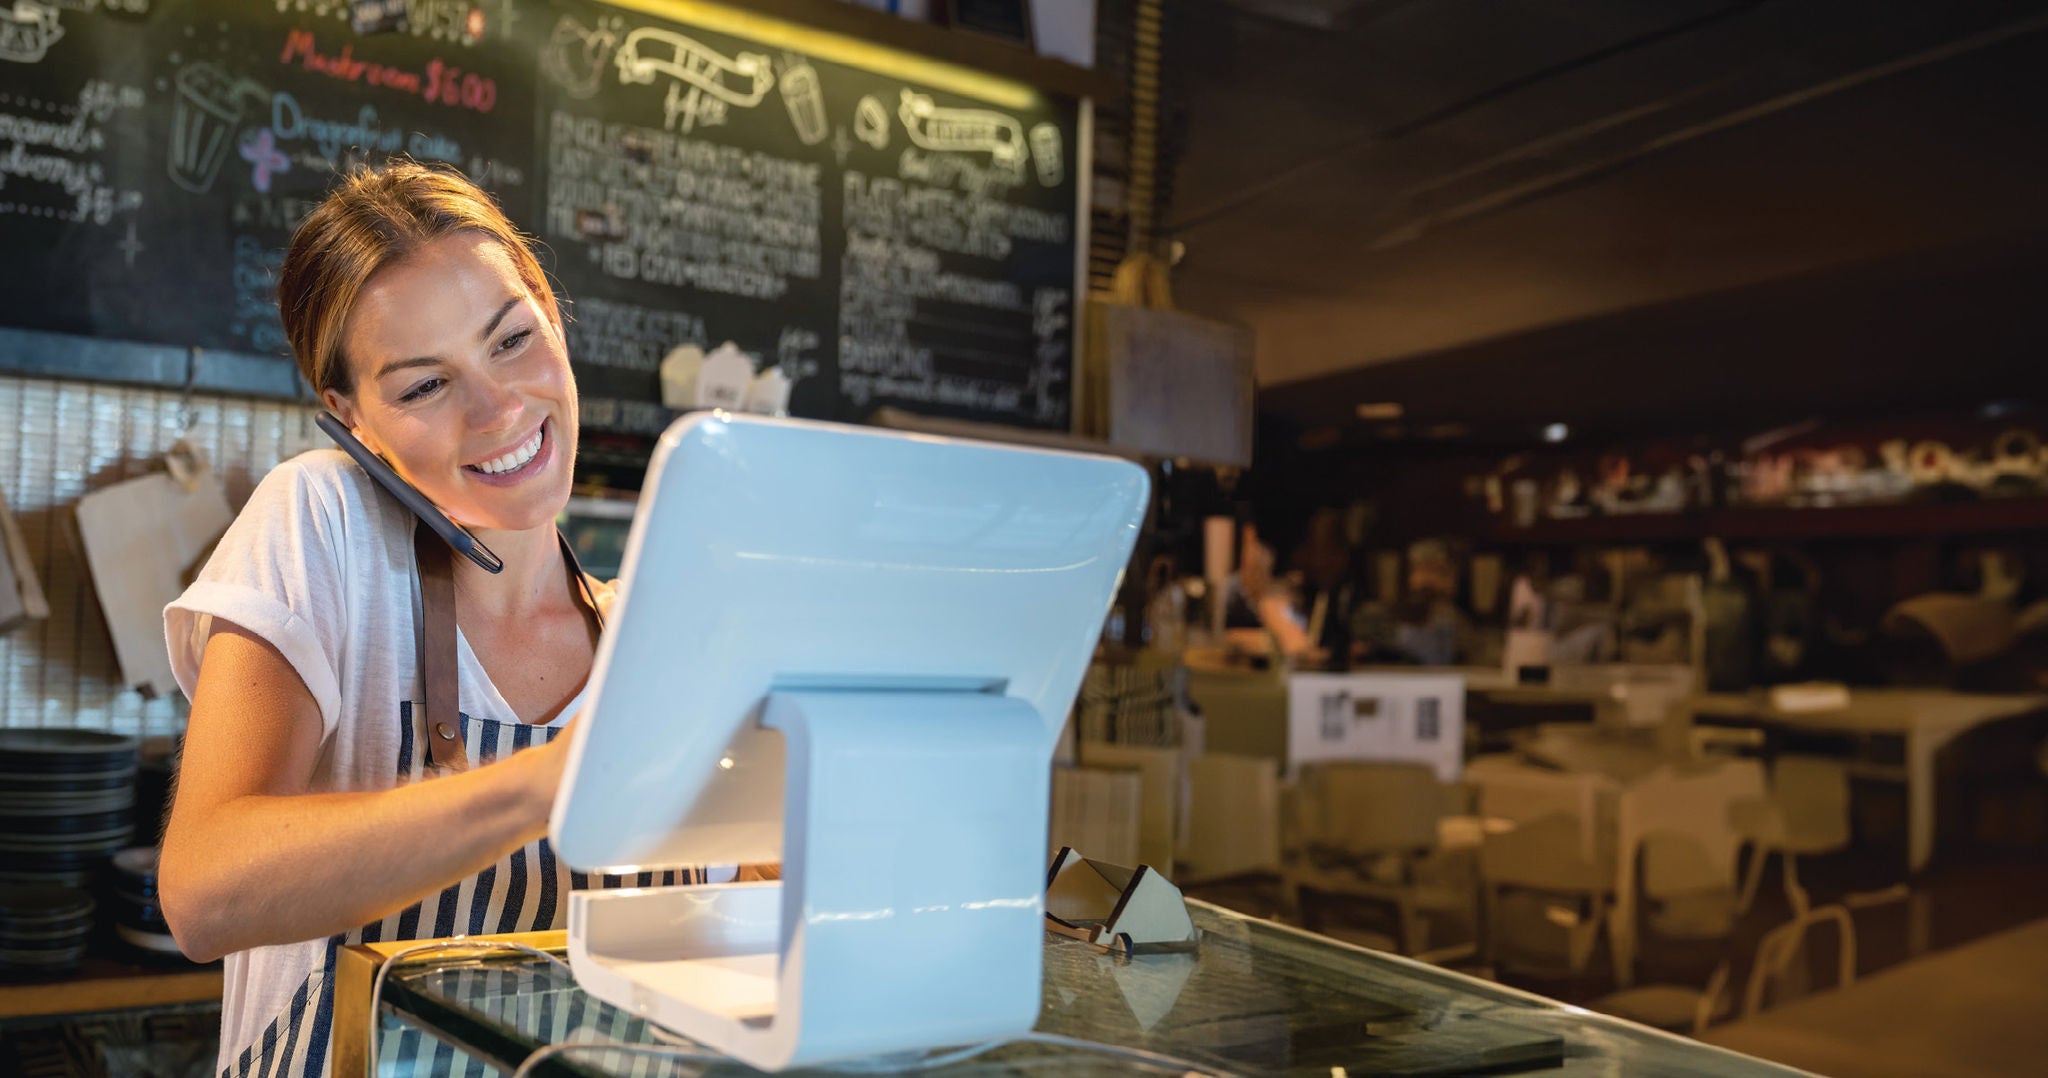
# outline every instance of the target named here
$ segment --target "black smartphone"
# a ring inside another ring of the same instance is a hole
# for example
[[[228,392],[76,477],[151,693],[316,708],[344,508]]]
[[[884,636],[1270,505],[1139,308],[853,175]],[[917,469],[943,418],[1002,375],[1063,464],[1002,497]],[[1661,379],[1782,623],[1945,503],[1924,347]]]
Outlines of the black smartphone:
[[[380,458],[369,450],[332,414],[323,410],[316,415],[315,422],[376,481],[423,521],[455,550],[495,575],[503,570],[503,563],[487,546],[450,519],[413,487],[402,479]]]

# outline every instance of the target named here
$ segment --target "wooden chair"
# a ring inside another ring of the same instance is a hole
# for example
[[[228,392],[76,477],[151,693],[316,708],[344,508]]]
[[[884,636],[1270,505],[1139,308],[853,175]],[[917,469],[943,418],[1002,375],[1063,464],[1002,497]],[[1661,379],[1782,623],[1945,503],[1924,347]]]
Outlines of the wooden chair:
[[[1137,772],[1080,768],[1055,767],[1052,773],[1048,855],[1068,845],[1090,858],[1120,865],[1135,865],[1139,862],[1142,807],[1142,780]]]
[[[1737,889],[1733,850],[1714,845],[1711,834],[1704,836],[1681,826],[1643,833],[1637,842],[1631,870],[1639,873],[1638,893],[1643,901],[1643,921],[1655,937],[1692,941],[1732,939],[1734,930]],[[1725,960],[1717,964],[1703,986],[1657,983],[1623,988],[1592,1003],[1591,1008],[1665,1030],[1697,1035],[1723,1012],[1733,964]]]
[[[1766,991],[1773,985],[1783,984],[1795,970],[1795,961],[1803,952],[1806,938],[1812,928],[1833,923],[1839,934],[1836,988],[1847,987],[1855,982],[1857,955],[1853,918],[1847,905],[1834,903],[1820,907],[1799,911],[1793,919],[1767,933],[1760,943],[1743,998],[1743,1018],[1754,1016],[1763,1008]]]
[[[1305,766],[1291,797],[1283,879],[1288,902],[1307,929],[1318,930],[1321,901],[1332,898],[1364,901],[1393,910],[1397,924],[1395,948],[1404,954],[1442,962],[1470,955],[1477,947],[1471,944],[1431,952],[1425,912],[1470,909],[1474,904],[1472,889],[1429,877],[1426,866],[1438,847],[1440,825],[1452,805],[1453,791],[1442,784],[1429,764],[1408,763],[1332,762]]]
[[[1277,875],[1280,869],[1280,796],[1278,762],[1274,758],[1211,753],[1196,757],[1189,762],[1191,799],[1181,884],[1254,875]]]
[[[1512,892],[1534,893],[1545,901],[1545,920],[1565,930],[1567,973],[1575,975],[1585,970],[1606,917],[1616,875],[1612,827],[1602,827],[1598,779],[1589,775],[1526,770],[1511,775],[1490,775],[1480,785],[1479,812],[1490,823],[1480,850],[1481,954],[1497,965],[1502,959],[1502,897]],[[1493,821],[1502,821],[1512,826],[1495,830]]]
[[[1846,849],[1851,841],[1849,776],[1846,764],[1827,758],[1787,755],[1775,760],[1767,797],[1743,801],[1730,807],[1730,820],[1751,846],[1750,860],[1741,891],[1739,909],[1746,911],[1755,899],[1765,864],[1773,853],[1783,858],[1783,884],[1795,918],[1813,908],[1812,897],[1798,877],[1797,859],[1801,856],[1831,853]],[[1842,894],[1837,901],[1851,910],[1911,899],[1911,891],[1903,882],[1879,890]]]
[[[1739,896],[1739,908],[1745,912],[1754,902],[1766,862],[1773,853],[1782,856],[1784,885],[1796,918],[1811,908],[1810,896],[1798,879],[1797,857],[1837,852],[1850,845],[1850,790],[1846,765],[1827,758],[1787,755],[1774,761],[1768,795],[1731,805],[1730,820],[1751,846],[1750,862]]]
[[[1175,876],[1174,859],[1181,827],[1180,814],[1181,791],[1185,773],[1179,748],[1082,741],[1078,751],[1080,764],[1086,768],[1132,771],[1140,777],[1141,803],[1139,816],[1137,864],[1147,865],[1171,879]]]

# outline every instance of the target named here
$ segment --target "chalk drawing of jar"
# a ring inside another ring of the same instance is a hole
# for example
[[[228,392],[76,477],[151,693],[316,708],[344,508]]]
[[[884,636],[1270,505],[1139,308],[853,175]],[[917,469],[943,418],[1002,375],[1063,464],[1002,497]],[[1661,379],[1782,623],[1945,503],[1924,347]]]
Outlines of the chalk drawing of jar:
[[[871,94],[861,98],[856,107],[854,133],[863,142],[878,150],[886,149],[889,139],[889,117],[883,104]]]
[[[261,91],[252,83],[234,79],[213,63],[198,63],[182,67],[176,75],[177,91],[170,135],[169,176],[180,187],[197,194],[209,190],[234,141],[233,134],[243,118],[245,95]]]
[[[781,91],[799,138],[807,145],[815,145],[826,137],[828,124],[825,102],[819,77],[815,69],[805,61],[797,60],[785,69],[780,80]]]
[[[1038,176],[1042,185],[1049,187],[1058,186],[1064,177],[1061,133],[1053,123],[1040,123],[1032,128],[1029,135],[1029,141]]]

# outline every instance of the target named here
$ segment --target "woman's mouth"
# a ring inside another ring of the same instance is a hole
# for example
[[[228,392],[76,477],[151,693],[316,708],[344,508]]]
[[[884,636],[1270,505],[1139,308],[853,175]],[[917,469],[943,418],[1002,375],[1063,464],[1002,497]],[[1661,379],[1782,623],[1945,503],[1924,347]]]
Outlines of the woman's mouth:
[[[474,480],[497,486],[514,485],[536,474],[546,467],[553,457],[554,440],[549,431],[550,423],[545,422],[528,439],[504,454],[483,462],[462,466]]]

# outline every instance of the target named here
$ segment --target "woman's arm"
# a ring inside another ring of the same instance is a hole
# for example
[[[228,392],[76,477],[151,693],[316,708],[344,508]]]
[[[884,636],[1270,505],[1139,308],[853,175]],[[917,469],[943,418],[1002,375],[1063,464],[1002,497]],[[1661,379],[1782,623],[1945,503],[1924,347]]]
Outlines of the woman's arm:
[[[377,920],[487,867],[516,848],[545,834],[549,809],[561,778],[566,737],[477,769],[382,792],[308,794],[322,727],[317,703],[286,659],[265,640],[220,620],[203,652],[173,807],[158,868],[164,918],[185,954],[202,962],[250,947],[319,938]]]

